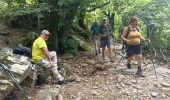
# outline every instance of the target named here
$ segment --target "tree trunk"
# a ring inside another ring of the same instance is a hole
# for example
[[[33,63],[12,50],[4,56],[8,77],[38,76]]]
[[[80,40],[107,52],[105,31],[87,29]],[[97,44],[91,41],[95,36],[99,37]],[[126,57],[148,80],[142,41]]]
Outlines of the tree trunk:
[[[82,10],[81,11],[79,15],[79,18],[78,22],[80,27],[85,30],[87,29],[87,27],[84,22],[85,17],[86,13],[86,11]]]

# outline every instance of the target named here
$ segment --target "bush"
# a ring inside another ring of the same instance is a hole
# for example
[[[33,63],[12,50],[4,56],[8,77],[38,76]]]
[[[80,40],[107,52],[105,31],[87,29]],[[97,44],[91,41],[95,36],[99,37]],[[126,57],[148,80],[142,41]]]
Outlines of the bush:
[[[74,55],[76,54],[78,45],[77,41],[73,39],[67,39],[64,43],[64,49],[65,53],[70,53]]]

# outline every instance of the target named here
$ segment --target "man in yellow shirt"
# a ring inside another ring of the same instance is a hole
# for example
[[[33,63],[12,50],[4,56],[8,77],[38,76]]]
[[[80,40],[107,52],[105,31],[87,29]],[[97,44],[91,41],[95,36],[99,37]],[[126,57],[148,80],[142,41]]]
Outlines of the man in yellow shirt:
[[[34,41],[32,49],[32,62],[34,62],[34,63],[43,67],[51,68],[50,69],[52,73],[55,80],[54,79],[55,83],[59,84],[63,84],[64,83],[64,79],[59,73],[57,67],[58,69],[57,64],[57,55],[55,51],[51,51],[50,53],[47,47],[46,41],[48,40],[50,34],[49,31],[45,30],[44,29],[41,33],[40,37],[39,37]]]

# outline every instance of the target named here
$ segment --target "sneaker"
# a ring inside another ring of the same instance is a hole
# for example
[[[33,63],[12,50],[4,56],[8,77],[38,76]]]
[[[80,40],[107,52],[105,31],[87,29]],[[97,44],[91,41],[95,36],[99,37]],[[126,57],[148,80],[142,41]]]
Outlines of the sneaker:
[[[52,84],[56,84],[61,85],[65,84],[65,80],[57,81],[56,80],[52,82]]]
[[[131,69],[131,64],[127,64],[127,68],[130,69]]]
[[[63,85],[65,82],[65,80],[60,80],[62,81],[57,81],[56,84],[61,85]]]
[[[142,69],[138,69],[135,75],[138,77],[145,77],[143,74],[143,73]]]

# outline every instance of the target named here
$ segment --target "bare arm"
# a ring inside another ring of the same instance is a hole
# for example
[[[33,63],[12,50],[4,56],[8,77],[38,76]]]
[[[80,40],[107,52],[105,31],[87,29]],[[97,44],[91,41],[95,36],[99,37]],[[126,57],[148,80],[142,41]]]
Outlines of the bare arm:
[[[48,49],[46,48],[41,48],[41,49],[45,54],[49,62],[51,61],[51,57]]]
[[[126,38],[126,36],[128,31],[128,27],[125,27],[123,31],[123,34],[121,36],[122,40],[126,42],[127,42],[131,41]]]
[[[146,41],[146,39],[141,35],[140,39],[143,41]]]

